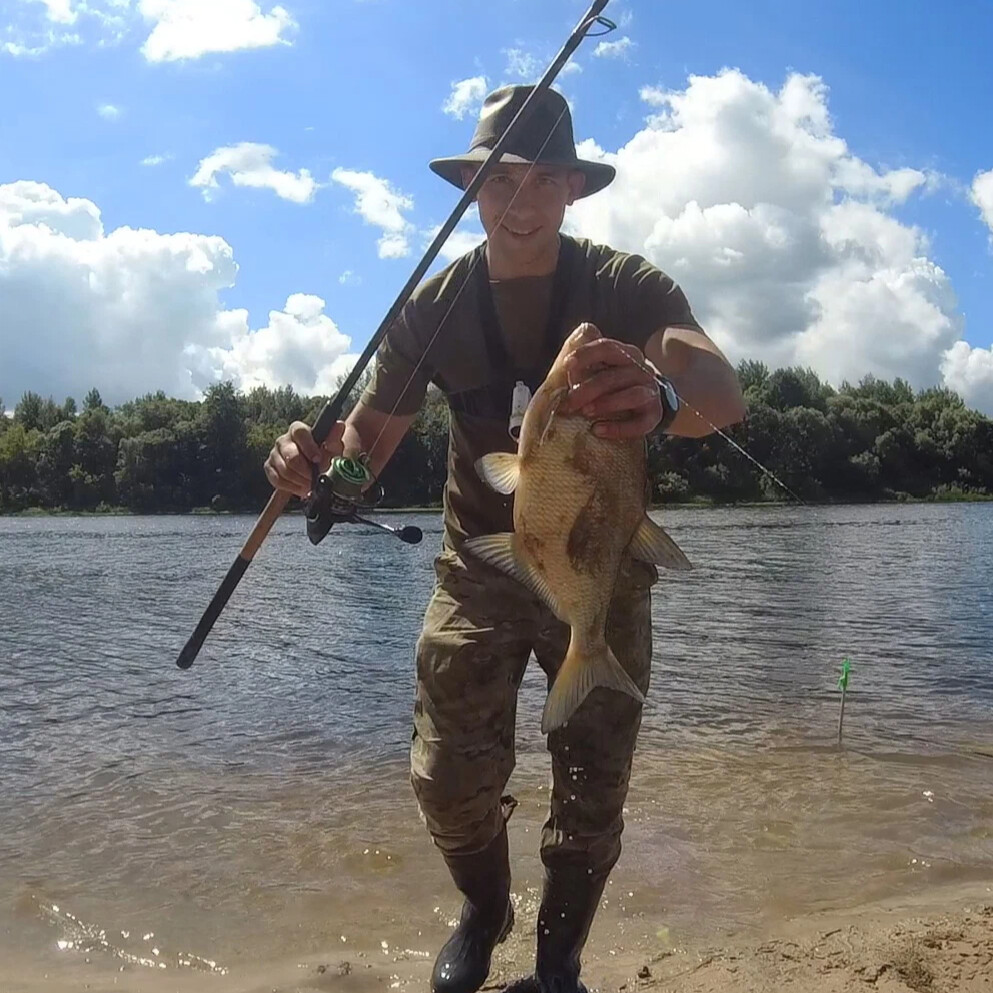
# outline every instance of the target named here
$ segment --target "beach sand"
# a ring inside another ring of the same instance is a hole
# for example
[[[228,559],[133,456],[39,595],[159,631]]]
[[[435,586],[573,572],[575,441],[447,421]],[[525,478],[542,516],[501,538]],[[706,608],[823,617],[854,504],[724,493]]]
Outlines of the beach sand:
[[[823,913],[785,921],[763,935],[692,947],[676,946],[649,956],[588,954],[583,975],[592,992],[645,993],[843,993],[862,990],[883,993],[991,993],[993,989],[993,879],[989,885],[961,886],[925,894],[915,899],[872,904],[844,913]],[[431,962],[403,960],[387,964],[339,955],[308,964],[307,975],[289,984],[251,986],[251,993],[303,993],[307,991],[375,991],[398,987],[427,989]],[[486,991],[500,991],[527,966],[515,942],[509,952],[498,950]]]

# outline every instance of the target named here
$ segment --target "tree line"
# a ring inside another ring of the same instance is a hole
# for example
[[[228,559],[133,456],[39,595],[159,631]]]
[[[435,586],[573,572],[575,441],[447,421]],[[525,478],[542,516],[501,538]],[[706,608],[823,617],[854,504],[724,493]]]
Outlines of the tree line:
[[[12,417],[0,415],[0,513],[37,509],[73,511],[189,512],[204,509],[258,513],[272,491],[261,467],[276,437],[295,419],[312,423],[327,397],[302,396],[290,387],[257,387],[243,394],[228,381],[210,387],[201,401],[173,400],[160,391],[110,408],[93,388],[79,408],[72,397],[60,404],[29,391],[16,404]],[[983,499],[993,495],[993,420],[970,408],[952,391],[936,388],[915,391],[901,378],[889,383],[871,376],[833,388],[811,370],[792,367],[773,371],[756,361],[743,361],[737,370],[747,401],[748,417],[726,434],[805,502],[844,502],[917,499]],[[650,438],[649,470],[658,503],[700,501],[727,503],[790,499],[783,489],[718,433],[702,439]],[[448,412],[443,395],[433,390],[384,473],[385,507],[438,506],[447,468]],[[362,379],[349,399],[349,407],[365,385]]]

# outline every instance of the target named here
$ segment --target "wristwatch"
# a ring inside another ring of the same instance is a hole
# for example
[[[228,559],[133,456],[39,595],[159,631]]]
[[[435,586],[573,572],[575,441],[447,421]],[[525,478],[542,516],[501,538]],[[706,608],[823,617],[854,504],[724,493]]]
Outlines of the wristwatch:
[[[660,373],[656,372],[655,377],[659,390],[663,411],[663,416],[653,433],[663,433],[671,425],[679,410],[680,405],[678,395],[670,380]]]

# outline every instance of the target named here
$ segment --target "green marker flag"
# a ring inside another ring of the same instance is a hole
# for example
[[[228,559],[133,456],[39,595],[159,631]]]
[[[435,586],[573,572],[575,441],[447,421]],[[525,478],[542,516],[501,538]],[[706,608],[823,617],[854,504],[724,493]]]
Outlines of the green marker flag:
[[[846,656],[842,663],[841,674],[838,680],[838,686],[841,690],[841,698],[839,722],[838,733],[839,746],[842,739],[842,730],[844,714],[845,698],[851,666],[850,661]]]

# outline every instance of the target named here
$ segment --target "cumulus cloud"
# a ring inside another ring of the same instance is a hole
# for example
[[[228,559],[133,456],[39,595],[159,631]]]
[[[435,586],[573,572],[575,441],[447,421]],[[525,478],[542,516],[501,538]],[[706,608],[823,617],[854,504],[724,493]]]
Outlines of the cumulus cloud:
[[[303,393],[327,395],[334,391],[336,379],[350,370],[358,356],[347,353],[351,341],[324,312],[325,301],[317,296],[299,293],[289,296],[282,311],[270,311],[268,326],[250,331],[245,311],[230,311],[218,316],[228,338],[223,344],[196,348],[189,351],[194,381],[200,383],[232,380],[246,390],[259,386],[290,383]]]
[[[158,154],[153,154],[142,159],[140,165],[148,167],[153,167],[163,164],[170,156],[165,156]]]
[[[595,48],[593,54],[596,57],[609,58],[625,58],[629,52],[634,47],[634,43],[629,37],[625,36],[613,42],[599,42]]]
[[[308,203],[313,197],[318,185],[308,170],[302,169],[296,173],[278,170],[272,166],[271,161],[278,153],[272,146],[249,142],[243,142],[235,145],[218,148],[200,162],[197,171],[189,181],[189,185],[201,188],[204,198],[209,200],[219,188],[217,178],[218,174],[226,174],[236,186],[270,189],[280,197],[297,203]]]
[[[467,113],[477,114],[487,91],[487,82],[485,76],[477,76],[454,82],[451,87],[451,91],[442,108],[446,114],[460,120],[464,118]]]
[[[978,409],[993,414],[993,348],[987,349],[972,347],[963,341],[955,343],[943,356],[941,369],[946,385],[968,399]]]
[[[991,357],[962,341],[962,322],[949,278],[931,258],[925,233],[898,220],[889,209],[931,189],[934,177],[915,169],[882,170],[858,158],[834,131],[828,108],[827,89],[818,77],[793,74],[775,91],[733,69],[710,77],[692,76],[683,90],[642,89],[647,110],[645,126],[617,151],[608,151],[589,140],[581,143],[580,155],[613,163],[619,174],[610,188],[573,206],[567,223],[570,230],[646,256],[679,281],[704,326],[732,359],[757,358],[773,365],[810,365],[835,385],[870,373],[887,378],[902,376],[918,387],[945,382],[993,412],[993,399],[984,384]]]
[[[982,218],[993,234],[993,169],[976,175],[973,182],[971,192],[973,201],[980,211]]]
[[[255,0],[18,0],[20,17],[7,26],[7,37],[0,46],[0,51],[15,56],[36,56],[67,44],[92,44],[100,47],[118,43],[131,33],[145,37],[140,50],[148,62],[158,62],[195,59],[207,54],[260,48],[289,43],[288,36],[298,26],[286,8],[276,5],[265,8]]]
[[[30,388],[56,397],[81,396],[95,385],[110,404],[160,389],[176,397],[194,398],[219,377],[231,377],[238,386],[292,384],[300,390],[325,392],[347,360],[349,341],[323,312],[323,301],[301,293],[290,296],[282,310],[271,312],[267,326],[253,332],[244,311],[223,309],[219,295],[234,285],[238,271],[231,247],[220,237],[188,233],[162,234],[152,230],[123,227],[106,232],[97,205],[86,199],[65,197],[45,184],[22,181],[0,186],[0,296],[4,301],[4,319],[0,324],[0,395],[14,399]]]
[[[120,108],[112,104],[102,104],[97,107],[97,113],[106,120],[115,120],[120,116],[122,112]]]
[[[205,54],[259,48],[288,43],[285,36],[297,25],[287,10],[278,4],[265,13],[256,0],[139,0],[138,8],[141,14],[153,27],[141,50],[149,62],[195,59]]]
[[[351,190],[355,195],[355,211],[369,224],[384,231],[378,242],[378,253],[380,258],[402,258],[410,253],[409,239],[414,233],[414,227],[403,215],[403,211],[413,209],[414,203],[412,198],[394,189],[387,180],[379,178],[372,173],[336,168],[332,174],[332,180]]]
[[[51,21],[61,24],[72,24],[76,22],[78,14],[73,8],[72,0],[34,0],[34,2],[41,3],[46,9],[47,18]]]

